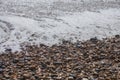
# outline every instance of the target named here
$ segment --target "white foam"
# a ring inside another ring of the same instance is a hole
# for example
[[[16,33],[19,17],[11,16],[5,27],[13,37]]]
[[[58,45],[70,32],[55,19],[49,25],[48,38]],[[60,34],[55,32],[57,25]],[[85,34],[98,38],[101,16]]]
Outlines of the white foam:
[[[5,32],[0,26],[0,42],[2,42],[2,41],[4,42],[0,44],[0,51],[4,51],[5,48],[12,48],[13,51],[20,50],[20,44],[26,42],[38,44],[43,43],[47,45],[52,45],[61,42],[62,39],[71,40],[71,41],[82,40],[86,40],[93,37],[97,37],[100,39],[110,36],[118,34],[120,34],[120,9],[110,9],[106,10],[101,10],[98,12],[91,12],[87,11],[80,13],[79,12],[65,15],[60,17],[61,16],[51,19],[53,18],[41,18],[41,20],[40,21],[36,21],[32,19],[28,18],[21,17],[17,16],[9,15],[0,16],[0,20],[5,21],[11,24],[13,28],[13,30],[9,30],[8,29],[9,33]],[[10,28],[7,26],[1,22],[2,27],[5,27],[5,30]],[[3,41],[4,40],[5,40],[7,41]]]

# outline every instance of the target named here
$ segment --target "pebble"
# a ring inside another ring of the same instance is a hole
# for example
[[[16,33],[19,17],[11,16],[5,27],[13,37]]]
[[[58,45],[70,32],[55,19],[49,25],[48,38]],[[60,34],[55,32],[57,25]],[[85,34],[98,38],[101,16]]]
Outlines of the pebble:
[[[8,48],[9,49],[4,50],[9,53],[10,52],[12,52],[12,49]]]
[[[23,77],[26,79],[28,79],[32,76],[29,74],[29,72],[25,73],[24,72]]]
[[[4,71],[1,67],[0,70],[0,74],[3,74]]]
[[[19,59],[18,58],[14,58],[13,61],[13,63],[18,63],[19,61]]]
[[[94,43],[97,43],[98,41],[97,37],[93,37],[95,38],[91,38],[90,41]]]
[[[4,77],[7,79],[11,78],[10,77],[10,75],[6,74],[4,74]]]
[[[82,80],[89,80],[87,78],[83,78]]]

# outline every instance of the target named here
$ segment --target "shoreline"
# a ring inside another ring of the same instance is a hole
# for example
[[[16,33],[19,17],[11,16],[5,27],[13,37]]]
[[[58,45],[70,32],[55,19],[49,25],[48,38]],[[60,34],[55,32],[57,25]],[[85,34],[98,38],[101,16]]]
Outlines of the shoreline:
[[[20,52],[12,53],[8,50],[7,53],[9,54],[0,54],[0,79],[4,80],[8,79],[13,80],[57,80],[119,80],[120,78],[120,35],[116,35],[116,36],[112,38],[108,38],[101,40],[96,39],[98,38],[91,38],[91,39],[84,42],[81,42],[79,41],[75,43],[72,43],[68,41],[62,41],[64,42],[60,45],[54,45],[50,47],[42,44],[39,47],[34,45],[35,46],[27,46],[25,47],[27,48]]]

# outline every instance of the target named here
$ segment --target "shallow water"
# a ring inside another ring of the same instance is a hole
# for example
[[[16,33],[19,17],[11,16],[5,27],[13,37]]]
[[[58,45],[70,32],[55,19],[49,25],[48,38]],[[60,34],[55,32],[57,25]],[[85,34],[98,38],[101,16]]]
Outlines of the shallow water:
[[[62,1],[52,0],[48,2],[49,1],[43,1],[39,0],[35,1],[31,0],[28,1],[24,0],[19,1],[13,0],[8,0],[4,1],[2,0],[0,3],[0,33],[0,51],[4,51],[7,48],[12,48],[14,52],[15,51],[20,49],[20,44],[25,43],[23,42],[34,44],[32,43],[38,44],[43,43],[47,45],[51,45],[55,44],[60,43],[63,39],[72,41],[74,42],[78,40],[85,40],[89,39],[93,37],[97,37],[101,39],[105,37],[109,37],[118,34],[120,34],[120,7],[120,1],[116,1],[114,0],[107,2],[107,0],[103,1],[77,1],[69,1],[71,0],[66,1],[60,0]]]

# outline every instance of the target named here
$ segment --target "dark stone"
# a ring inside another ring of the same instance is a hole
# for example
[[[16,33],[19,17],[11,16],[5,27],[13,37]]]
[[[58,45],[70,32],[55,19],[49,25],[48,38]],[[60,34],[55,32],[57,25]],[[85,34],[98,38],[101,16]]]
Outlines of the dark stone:
[[[3,68],[4,66],[4,62],[0,61],[0,68]]]
[[[54,78],[58,77],[58,75],[56,74],[52,74],[51,77]]]
[[[6,49],[5,52],[12,52],[12,49]]]
[[[99,58],[99,60],[104,59],[106,59],[106,56],[105,55],[101,55],[97,58]]]
[[[13,62],[14,63],[18,63],[20,61],[17,59],[13,59],[12,63]]]
[[[95,70],[98,74],[101,70],[99,69],[95,69]]]
[[[41,62],[40,65],[41,65],[41,69],[46,69],[47,67],[47,65],[45,63]]]
[[[78,77],[80,78],[75,79],[78,80],[82,80],[82,78]]]
[[[36,66],[35,65],[31,65],[29,68],[30,70],[34,72],[35,70],[36,72]]]
[[[98,41],[97,37],[93,37],[95,38],[91,38],[90,41],[94,43],[97,43]]]
[[[30,61],[31,59],[31,57],[27,56],[23,59],[26,61]]]
[[[74,80],[77,78],[75,74],[71,74],[68,76],[73,77]]]
[[[50,65],[50,62],[48,61],[47,60],[46,65]]]
[[[2,74],[4,72],[2,68],[0,68],[0,74]]]
[[[79,73],[81,73],[81,68],[80,67],[77,67],[73,69]]]
[[[64,63],[60,62],[55,62],[52,64],[57,65],[62,65]]]
[[[26,78],[22,77],[21,76],[20,80],[26,80]]]
[[[76,44],[76,48],[82,48],[81,44],[78,42]]]
[[[87,53],[83,53],[83,56],[84,58],[88,58],[89,56]]]
[[[45,45],[44,44],[40,44],[40,47],[45,47]]]
[[[99,76],[99,74],[93,74],[94,78],[98,78]]]
[[[116,38],[120,38],[120,35],[115,35]]]
[[[70,43],[70,41],[62,40],[62,42],[63,44]]]
[[[118,67],[120,67],[120,64],[118,64]]]
[[[35,76],[35,80],[39,80],[41,79],[37,76]]]

